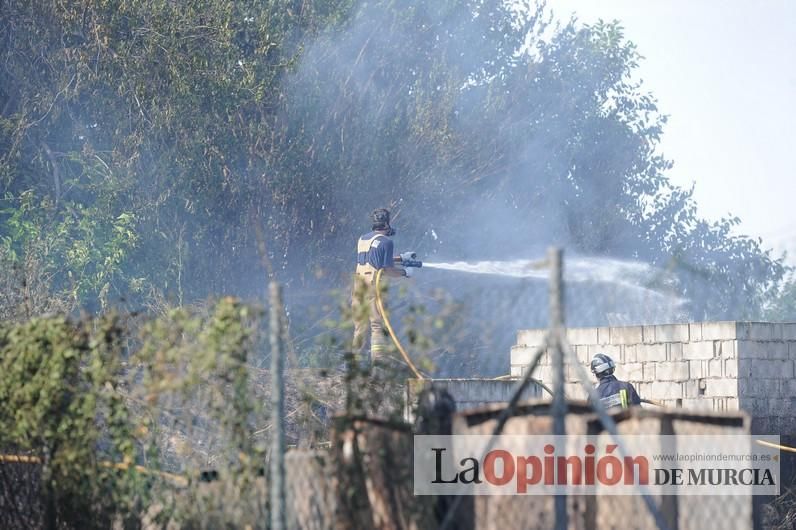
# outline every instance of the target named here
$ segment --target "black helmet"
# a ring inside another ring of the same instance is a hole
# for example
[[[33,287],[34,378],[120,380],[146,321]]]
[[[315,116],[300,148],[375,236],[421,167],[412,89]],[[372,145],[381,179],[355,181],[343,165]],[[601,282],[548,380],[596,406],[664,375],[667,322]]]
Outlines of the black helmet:
[[[591,362],[591,372],[599,379],[613,374],[616,366],[613,360],[607,355],[601,353],[595,355]]]
[[[372,229],[375,230],[387,230],[392,236],[395,232],[390,226],[390,214],[389,210],[382,208],[377,208],[371,213]]]

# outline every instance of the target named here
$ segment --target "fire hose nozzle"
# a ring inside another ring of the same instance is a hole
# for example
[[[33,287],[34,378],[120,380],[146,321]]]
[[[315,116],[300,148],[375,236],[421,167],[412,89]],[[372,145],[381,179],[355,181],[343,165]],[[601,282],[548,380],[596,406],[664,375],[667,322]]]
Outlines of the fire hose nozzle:
[[[422,261],[417,260],[417,256],[416,252],[411,251],[399,254],[400,260],[400,264],[404,267],[415,267],[419,268],[422,267]]]

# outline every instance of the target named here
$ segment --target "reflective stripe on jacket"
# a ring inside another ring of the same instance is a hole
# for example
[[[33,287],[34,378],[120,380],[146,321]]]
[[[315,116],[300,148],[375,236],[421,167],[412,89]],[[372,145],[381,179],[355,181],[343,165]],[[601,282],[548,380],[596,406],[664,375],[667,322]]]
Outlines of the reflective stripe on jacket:
[[[607,376],[601,380],[596,390],[602,403],[608,408],[613,408],[617,407],[625,409],[632,405],[640,405],[641,401],[639,396],[631,383],[620,381],[614,376]]]

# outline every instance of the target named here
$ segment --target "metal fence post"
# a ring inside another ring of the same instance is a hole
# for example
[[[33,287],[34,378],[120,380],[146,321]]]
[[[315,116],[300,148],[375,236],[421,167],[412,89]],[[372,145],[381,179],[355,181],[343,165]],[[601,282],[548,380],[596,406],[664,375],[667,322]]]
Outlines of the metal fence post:
[[[270,315],[271,382],[271,416],[273,428],[270,469],[271,480],[270,489],[271,515],[271,530],[284,530],[286,526],[286,509],[284,476],[285,468],[284,457],[285,449],[284,426],[284,356],[282,340],[283,334],[282,316],[283,312],[281,286],[273,280],[269,285]]]
[[[557,437],[566,435],[566,421],[567,407],[565,393],[564,357],[561,338],[564,324],[563,289],[563,273],[562,252],[560,248],[551,247],[548,251],[548,261],[550,268],[549,298],[551,347],[553,367],[553,389],[554,393],[552,403],[553,425],[553,434]],[[559,494],[554,496],[555,506],[555,530],[566,530],[568,526],[567,497]]]

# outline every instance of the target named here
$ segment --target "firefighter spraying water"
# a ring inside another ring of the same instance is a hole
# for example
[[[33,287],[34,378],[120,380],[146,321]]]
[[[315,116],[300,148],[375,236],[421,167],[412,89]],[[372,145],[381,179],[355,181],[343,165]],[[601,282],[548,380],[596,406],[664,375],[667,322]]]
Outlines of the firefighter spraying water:
[[[389,321],[380,291],[380,283],[382,276],[397,278],[409,277],[411,268],[418,268],[423,265],[414,252],[407,252],[394,256],[394,243],[391,238],[396,232],[390,224],[390,211],[380,207],[371,213],[372,230],[359,238],[357,245],[357,259],[354,290],[352,300],[352,310],[354,317],[353,351],[358,362],[362,359],[366,349],[368,330],[370,331],[370,363],[373,363],[386,353],[387,348],[385,328],[409,367],[417,377],[422,377],[401,345]]]
[[[412,268],[424,267],[452,272],[495,275],[520,279],[543,279],[547,273],[545,260],[525,260],[462,262],[420,262],[415,252],[405,252],[395,255],[392,238],[396,232],[391,223],[390,210],[379,208],[371,212],[371,231],[361,236],[357,243],[356,271],[352,302],[354,322],[353,353],[358,362],[364,361],[369,339],[370,346],[368,360],[371,365],[385,359],[390,338],[406,364],[416,377],[423,378],[399,340],[390,322],[383,294],[382,278],[403,278],[411,276]],[[665,292],[660,292],[650,286],[666,285],[669,280],[665,274],[644,263],[602,258],[581,257],[570,260],[567,277],[568,281],[603,282],[626,288],[650,301],[666,302],[676,310],[684,301]],[[612,374],[614,365],[611,359],[603,355],[605,362],[597,362],[596,366],[606,369],[593,371],[601,383],[601,390],[613,389],[615,379]],[[627,391],[626,400],[618,403],[623,407],[637,402],[635,390]],[[621,398],[624,394],[612,391],[605,395],[617,394]]]

